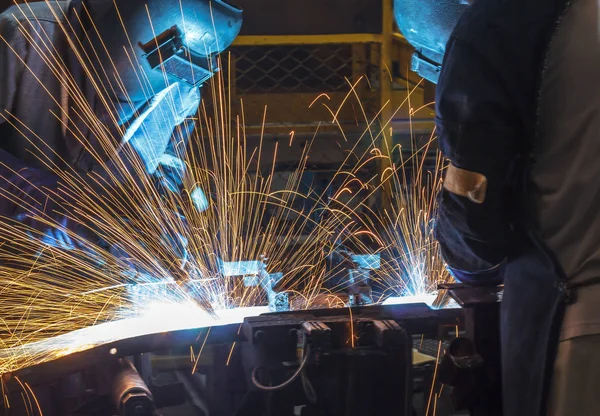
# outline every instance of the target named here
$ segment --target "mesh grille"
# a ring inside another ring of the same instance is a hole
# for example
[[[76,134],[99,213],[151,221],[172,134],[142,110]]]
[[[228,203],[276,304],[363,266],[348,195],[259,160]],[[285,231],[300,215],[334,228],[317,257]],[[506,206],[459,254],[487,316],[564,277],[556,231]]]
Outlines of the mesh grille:
[[[275,93],[299,93],[344,91],[348,89],[346,78],[350,79],[352,75],[352,49],[350,45],[300,45],[298,46],[258,46],[233,48],[236,65],[236,88],[238,94]]]

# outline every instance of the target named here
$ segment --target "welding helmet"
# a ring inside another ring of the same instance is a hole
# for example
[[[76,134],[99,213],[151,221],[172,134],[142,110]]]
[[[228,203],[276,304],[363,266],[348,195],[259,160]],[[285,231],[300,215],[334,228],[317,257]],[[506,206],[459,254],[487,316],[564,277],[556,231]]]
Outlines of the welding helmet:
[[[87,29],[85,46],[93,50],[93,54],[88,52],[92,65],[101,66],[100,70],[94,70],[95,77],[108,84],[117,98],[129,101],[137,101],[152,95],[165,88],[172,82],[181,82],[195,86],[199,86],[211,77],[218,69],[215,56],[230,46],[240,31],[242,20],[242,11],[223,1],[217,0],[83,0],[84,12],[91,20]],[[89,1],[89,9],[85,9],[86,1]]]
[[[442,62],[448,40],[461,15],[473,0],[394,0],[394,11],[397,24],[401,32],[407,40],[416,50],[412,58],[411,69],[426,79],[434,83],[438,82]]]

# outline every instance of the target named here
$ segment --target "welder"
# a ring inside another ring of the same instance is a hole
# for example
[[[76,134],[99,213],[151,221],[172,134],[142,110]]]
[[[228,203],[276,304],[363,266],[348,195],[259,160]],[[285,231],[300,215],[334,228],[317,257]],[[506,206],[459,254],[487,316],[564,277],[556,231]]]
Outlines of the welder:
[[[140,174],[133,166],[142,166],[161,192],[180,191],[185,168],[182,159],[200,101],[200,86],[218,70],[215,57],[232,43],[239,32],[242,20],[241,11],[220,0],[73,0],[37,2],[14,5],[0,15],[0,215],[3,221],[16,221],[36,229],[44,243],[68,249],[76,244],[61,228],[85,234],[84,227],[76,225],[57,208],[57,195],[69,195],[55,171],[74,172],[84,180],[100,177],[118,181],[127,173]],[[169,233],[162,238],[172,240],[185,252],[185,240]],[[51,227],[39,219],[49,217],[61,227]],[[206,201],[196,195],[191,201],[199,201],[201,211]],[[110,147],[100,136],[110,138]]]
[[[437,88],[436,121],[441,149],[450,162],[441,194],[436,233],[449,268],[457,280],[467,285],[482,286],[504,283],[501,316],[504,414],[511,416],[526,415],[597,415],[600,404],[597,388],[600,378],[600,311],[596,297],[600,290],[600,174],[598,133],[600,129],[600,85],[597,80],[600,63],[600,14],[596,0],[564,1],[476,0],[460,17],[448,41]]]

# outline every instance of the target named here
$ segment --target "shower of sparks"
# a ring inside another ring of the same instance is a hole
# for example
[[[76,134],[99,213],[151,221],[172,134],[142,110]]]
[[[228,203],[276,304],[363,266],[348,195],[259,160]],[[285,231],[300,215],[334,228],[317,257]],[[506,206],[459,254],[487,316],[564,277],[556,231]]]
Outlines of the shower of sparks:
[[[432,380],[432,386],[431,386],[425,414],[427,416],[429,415],[429,410],[431,406],[432,400],[434,396],[435,392],[434,392],[436,380],[437,380],[437,373],[438,367],[440,360],[440,354],[442,350],[442,343],[440,340],[438,343],[438,347],[436,360],[436,364],[434,368],[434,374]],[[433,410],[433,415],[435,415],[437,411]],[[437,401],[437,396],[435,396],[435,400]],[[434,406],[435,408],[436,403],[435,401]]]
[[[106,340],[93,338],[61,341],[61,337],[102,323],[151,315],[161,315],[169,305],[184,305],[219,316],[213,311],[265,303],[265,293],[259,286],[245,287],[243,279],[222,275],[223,262],[266,259],[269,270],[285,270],[283,280],[288,290],[302,292],[307,306],[320,289],[320,280],[324,275],[324,261],[339,230],[349,230],[342,212],[333,212],[317,223],[318,210],[327,211],[327,200],[304,212],[293,208],[295,201],[308,198],[298,191],[307,159],[304,154],[299,167],[290,177],[284,190],[273,190],[274,153],[270,170],[263,171],[262,144],[251,150],[246,144],[243,116],[231,116],[223,77],[218,77],[203,89],[212,97],[212,110],[203,105],[200,111],[201,124],[192,136],[188,147],[184,150],[182,129],[175,131],[176,149],[186,168],[182,193],[158,193],[153,177],[146,176],[146,167],[122,148],[119,156],[108,159],[102,155],[113,155],[124,131],[113,117],[114,127],[98,118],[63,60],[56,52],[42,25],[20,30],[72,98],[74,108],[67,114],[47,114],[60,120],[67,116],[67,127],[83,122],[98,142],[95,147],[80,131],[70,131],[107,174],[103,175],[83,175],[73,169],[60,169],[52,149],[43,147],[43,138],[27,139],[33,132],[10,113],[1,115],[46,157],[39,161],[60,178],[60,188],[46,190],[48,208],[45,213],[26,200],[3,194],[23,207],[38,225],[31,229],[17,221],[3,219],[3,244],[0,248],[0,336],[0,348],[12,358],[1,360],[0,374],[89,347]],[[106,97],[106,86],[94,81],[97,74],[79,39],[69,37],[69,43],[100,97]],[[67,249],[43,244],[41,239],[47,229],[56,229],[67,235],[76,249]],[[180,105],[170,95],[161,110],[166,121],[174,116]],[[37,354],[28,347],[52,339],[56,352]],[[184,262],[172,243],[181,237],[187,242],[189,258]],[[199,188],[208,196],[203,210],[196,209],[192,199]],[[119,111],[109,100],[103,100],[106,110],[110,115]],[[308,283],[300,288],[298,276],[305,276]],[[197,319],[197,326],[206,325],[206,319]],[[222,324],[223,320],[214,318],[209,324]],[[56,221],[63,213],[69,221]]]
[[[380,247],[379,252],[382,256],[381,267],[375,271],[375,285],[380,288],[378,301],[394,302],[391,297],[406,297],[439,306],[446,300],[442,293],[432,302],[431,296],[437,293],[437,284],[450,282],[452,278],[447,270],[439,252],[439,246],[434,236],[434,222],[437,206],[437,195],[441,188],[444,160],[438,151],[432,151],[436,138],[432,136],[421,145],[413,138],[408,157],[400,146],[396,146],[391,157],[391,173],[387,179],[391,185],[389,194],[384,194],[383,208],[365,217],[361,223],[364,228],[362,235]]]
[[[411,132],[410,145],[406,150],[399,143],[387,155],[374,146],[370,151],[386,162],[385,176],[380,182],[379,187],[383,188],[381,204],[375,207],[368,205],[366,199],[360,202],[363,214],[352,216],[360,225],[360,231],[355,233],[352,237],[361,241],[357,245],[370,247],[381,255],[381,267],[373,271],[376,290],[376,302],[407,303],[395,299],[407,297],[416,301],[423,301],[438,308],[448,300],[445,293],[437,293],[437,284],[448,283],[453,279],[440,255],[438,243],[434,236],[434,228],[437,211],[437,196],[442,187],[443,172],[445,168],[445,161],[442,155],[436,148],[435,130],[430,137],[419,138]],[[422,108],[411,113],[412,118]]]
[[[403,303],[398,298],[409,298],[419,302],[425,302],[435,307],[445,305],[448,300],[446,294],[437,292],[437,284],[450,283],[452,279],[440,255],[438,243],[434,236],[434,222],[437,211],[437,194],[441,190],[445,160],[437,149],[435,131],[428,137],[420,138],[411,133],[409,149],[404,149],[399,144],[388,152],[383,151],[376,145],[381,133],[368,137],[366,131],[363,137],[372,140],[367,153],[357,158],[356,165],[360,166],[367,161],[377,160],[385,166],[390,166],[379,176],[363,183],[354,177],[340,185],[336,198],[340,198],[346,193],[344,209],[358,229],[350,234],[346,241],[362,252],[375,252],[381,254],[381,267],[373,271],[375,302]],[[372,204],[371,199],[374,194],[381,199],[381,204]],[[410,113],[413,118],[422,108]],[[407,102],[411,101],[409,92]],[[360,103],[359,97],[354,97]]]
[[[226,74],[220,74],[204,86],[203,94],[212,98],[204,101],[199,111],[199,123],[185,147],[183,127],[175,129],[176,150],[184,165],[183,192],[158,192],[155,178],[147,175],[145,166],[118,143],[125,132],[116,119],[100,120],[41,25],[25,37],[72,98],[73,107],[69,114],[47,114],[71,125],[83,122],[97,141],[96,146],[77,128],[70,131],[107,175],[85,174],[60,166],[50,148],[40,148],[44,140],[31,140],[40,155],[51,155],[40,161],[61,180],[59,188],[46,190],[48,208],[45,214],[25,199],[14,201],[27,209],[38,225],[31,229],[17,221],[3,219],[3,243],[0,250],[0,375],[108,342],[145,333],[238,322],[265,309],[245,308],[267,304],[266,293],[260,286],[245,286],[243,278],[223,275],[224,262],[263,260],[267,273],[283,272],[280,286],[293,296],[292,308],[343,307],[345,302],[328,283],[333,271],[327,269],[327,258],[344,243],[351,244],[356,251],[378,251],[385,258],[375,280],[385,288],[382,296],[420,295],[433,292],[436,282],[447,280],[430,228],[435,209],[434,194],[440,184],[441,157],[434,172],[425,172],[418,156],[392,162],[392,175],[361,178],[364,168],[388,157],[378,149],[377,118],[365,121],[367,129],[352,150],[324,192],[300,191],[310,152],[310,142],[304,149],[298,167],[290,174],[284,189],[278,189],[274,182],[277,151],[266,159],[262,141],[254,148],[247,143],[243,110],[239,115],[232,113]],[[70,37],[69,43],[90,80],[98,79],[98,74],[80,40]],[[58,229],[68,236],[75,250],[46,245],[40,240],[47,229]],[[374,208],[373,200],[387,181],[391,181],[393,192],[385,210]],[[91,80],[108,114],[118,113],[119,108],[106,98],[108,86]],[[180,96],[167,96],[167,107],[161,109],[165,120],[173,117],[179,107]],[[26,136],[33,133],[10,113],[1,116]],[[353,84],[344,102],[361,105]],[[189,255],[183,260],[173,241],[185,241]],[[337,108],[331,116],[344,135]],[[132,69],[143,84],[143,77],[132,57]],[[198,189],[203,190],[202,209],[198,209]],[[325,95],[311,105],[327,105]],[[243,315],[230,317],[235,309]],[[57,222],[56,218],[64,216],[69,220]],[[129,54],[135,57],[133,44]]]

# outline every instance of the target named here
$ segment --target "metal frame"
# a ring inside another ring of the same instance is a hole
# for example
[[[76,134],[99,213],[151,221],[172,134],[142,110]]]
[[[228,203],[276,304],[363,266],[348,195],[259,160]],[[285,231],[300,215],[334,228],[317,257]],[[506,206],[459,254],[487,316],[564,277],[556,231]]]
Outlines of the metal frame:
[[[382,128],[380,140],[380,149],[387,155],[394,147],[392,131],[395,125],[392,121],[394,117],[394,103],[392,66],[394,42],[406,43],[405,39],[401,34],[394,30],[393,0],[382,0],[382,34],[361,33],[324,35],[275,35],[263,36],[259,35],[245,36],[238,36],[232,46],[262,46],[297,45],[350,44],[359,46],[366,44],[378,44],[380,48],[378,59],[379,77],[380,106],[382,110],[379,115]],[[382,175],[391,165],[388,160],[379,163],[379,171]],[[392,192],[389,186],[383,189],[381,202],[386,203],[390,199],[385,195]],[[353,65],[353,75],[357,70],[356,65]],[[353,54],[358,51],[354,49]]]
[[[254,35],[238,36],[232,46],[257,46],[296,45],[300,45],[341,44],[353,44],[376,43],[382,43],[384,34],[371,34],[367,33],[363,34],[357,33],[355,34],[314,35]]]
[[[455,309],[435,310],[422,303],[401,305],[379,305],[334,309],[324,309],[265,314],[245,319],[243,324],[233,324],[208,328],[192,328],[162,333],[151,334],[104,344],[85,351],[75,353],[31,367],[22,369],[6,377],[18,376],[20,380],[33,386],[45,383],[92,366],[115,361],[121,358],[154,351],[159,351],[182,346],[200,346],[204,344],[230,344],[253,339],[261,328],[276,327],[285,332],[298,326],[300,322],[315,321],[324,316],[352,316],[353,321],[371,318],[381,320],[392,319],[397,321],[412,334],[430,334],[434,336],[438,333],[440,326],[449,325],[464,325],[465,309]]]

